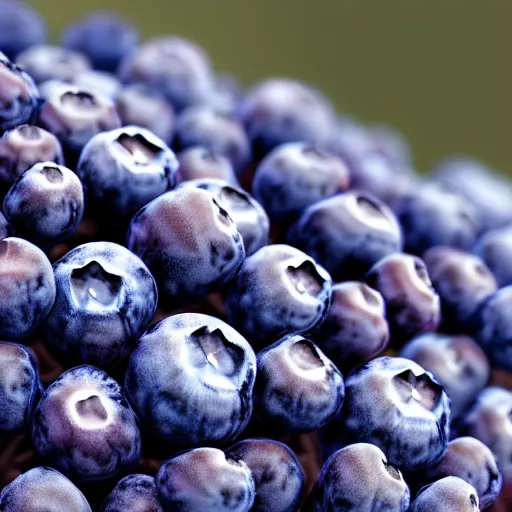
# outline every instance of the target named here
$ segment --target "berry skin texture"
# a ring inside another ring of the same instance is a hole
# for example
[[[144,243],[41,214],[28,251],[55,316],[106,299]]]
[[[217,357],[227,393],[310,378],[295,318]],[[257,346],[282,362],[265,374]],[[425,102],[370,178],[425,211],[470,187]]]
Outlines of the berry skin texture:
[[[43,337],[50,348],[67,361],[91,364],[106,367],[117,363],[129,355],[138,340],[149,325],[155,313],[157,301],[157,291],[154,279],[142,261],[124,247],[110,242],[92,242],[80,246],[70,251],[53,266],[57,289],[55,304],[42,326]]]
[[[481,237],[474,248],[474,253],[482,259],[495,277],[499,287],[504,287],[512,284],[512,227],[505,227],[489,231]]]
[[[120,472],[131,468],[139,462],[141,449],[141,437],[137,419],[118,383],[104,372],[91,366],[79,366],[66,371],[47,389],[35,412],[32,433],[37,454],[57,469],[74,480],[83,482],[108,479]]]
[[[125,379],[125,390],[130,401],[143,423],[159,437],[171,445],[182,447],[227,443],[234,440],[245,428],[252,412],[252,394],[256,370],[256,356],[246,340],[229,325],[213,317],[201,314],[185,313],[166,318],[150,329],[141,339],[130,358]]]
[[[231,325],[240,330],[255,347],[264,348],[285,335],[306,332],[312,329],[323,321],[330,305],[332,290],[332,282],[328,273],[306,254],[290,246],[277,244],[264,247],[246,259],[240,272],[228,289],[226,303],[228,318]]]
[[[127,233],[127,247],[144,261],[154,276],[158,285],[161,299],[168,305],[177,306],[192,302],[218,289],[232,279],[239,271],[245,257],[245,252],[242,237],[235,224],[227,212],[208,191],[193,187],[181,187],[176,190],[165,193],[142,208],[133,218]]]
[[[401,225],[404,233],[405,251],[420,256],[429,248],[437,246],[446,246],[464,250],[470,250],[476,241],[480,228],[480,224],[476,210],[467,200],[440,184],[435,182],[421,185],[398,198],[394,205],[394,210]]]
[[[512,303],[512,286],[508,286],[500,289],[484,301],[476,311],[473,318],[473,335],[476,340],[484,350],[490,359],[493,368],[502,369],[508,371],[512,371],[512,324],[510,320],[510,310]]]
[[[73,85],[63,84],[55,84],[48,92],[48,96],[39,116],[39,125],[56,135],[63,147],[67,164],[73,167],[78,160],[80,153],[88,141],[95,135],[101,132],[115,129],[121,127],[121,122],[115,108],[114,101],[103,95],[82,90]]]
[[[61,512],[65,510],[69,512],[93,512],[82,492],[67,478],[59,472],[49,467],[36,467],[22,474],[2,490],[0,494],[0,511],[5,512],[13,512],[30,511]]]
[[[2,15],[0,19],[0,47],[2,51],[8,58],[13,59],[21,52],[29,47],[38,45],[44,43],[47,35],[46,24],[37,11],[32,8],[29,4],[21,1],[3,0],[0,3],[0,11]]]
[[[55,280],[50,262],[44,253],[34,245],[27,241],[13,236],[0,241],[0,339],[15,340],[23,338],[31,334],[49,313],[53,305],[56,293]]]
[[[200,146],[204,147],[215,153],[226,156],[230,161],[234,169],[240,174],[250,162],[251,152],[250,143],[242,125],[235,119],[219,112],[215,108],[204,105],[189,108],[181,113],[176,122],[173,144],[176,151],[180,152],[191,147]]]
[[[49,162],[41,162],[32,167],[15,180],[4,199],[3,205],[4,213],[17,234],[43,248],[48,248],[70,237],[77,229],[82,220],[84,209],[84,196],[81,182],[74,172],[65,167]]]
[[[99,512],[164,512],[159,500],[154,477],[143,474],[133,474],[122,479],[105,499],[101,505]]]
[[[443,246],[439,246],[430,249],[424,253],[423,258],[434,288],[440,296],[442,313],[442,325],[444,331],[459,333],[470,329],[470,321],[479,304],[497,290],[497,283],[492,273],[478,256],[455,249]]]
[[[144,128],[129,126],[99,133],[87,143],[81,153],[77,169],[77,173],[83,184],[89,209],[103,218],[122,219],[130,218],[142,207],[174,186],[178,162],[174,153],[163,141]]]
[[[31,421],[33,412],[43,392],[43,388],[39,378],[37,364],[30,350],[22,345],[0,341],[0,439],[22,432],[28,427]]]
[[[156,477],[156,481],[159,494],[165,512],[178,511],[248,512],[254,503],[255,493],[255,484],[250,470],[243,461],[229,458],[221,450],[203,447],[191,450],[171,458],[162,465]]]
[[[151,39],[143,43],[123,59],[118,70],[118,74],[123,83],[131,84],[133,83],[145,85],[162,93],[178,113],[190,106],[203,103],[215,83],[210,61],[204,50],[192,42],[179,37],[165,36]]]
[[[6,238],[13,235],[13,231],[11,226],[9,224],[4,215],[0,211],[0,241],[1,241]]]
[[[463,480],[454,476],[449,476],[435,482],[421,489],[409,509],[409,512],[480,512],[480,507],[477,492],[472,486]]]
[[[474,340],[464,335],[452,336],[434,333],[427,333],[414,338],[402,348],[399,356],[412,360],[434,375],[435,379],[440,383],[450,398],[451,402],[451,416],[452,420],[463,414],[472,403],[476,397],[485,387],[489,381],[491,373],[491,368],[488,360],[484,352]]]
[[[473,486],[478,493],[481,508],[486,509],[494,504],[501,490],[502,482],[502,476],[499,470],[494,456],[490,449],[477,439],[470,437],[460,437],[448,443],[447,449],[441,461],[427,470],[425,478],[426,482],[432,482],[448,476],[456,476]]]
[[[405,472],[413,471],[433,464],[441,458],[445,450],[449,439],[450,401],[446,393],[429,372],[410,360],[385,356],[373,360],[355,369],[345,380],[345,399],[342,412],[325,430],[325,440],[334,447],[340,441],[345,445],[360,442],[368,442],[376,445],[384,452],[390,464],[396,466]]]
[[[297,457],[289,447],[282,443],[269,439],[244,439],[225,451],[227,457],[244,462],[250,470],[255,483],[256,493],[254,504],[250,511],[257,512],[294,512],[298,510],[304,490],[304,474]]]
[[[211,179],[200,179],[187,182],[187,185],[191,185],[210,192],[222,209],[226,210],[231,218],[235,223],[239,232],[242,235],[246,256],[250,256],[258,250],[269,243],[269,220],[265,211],[259,203],[250,195],[238,186],[231,185],[221,180]]]
[[[329,272],[335,281],[362,279],[372,266],[384,257],[402,250],[402,234],[393,213],[386,205],[374,197],[360,191],[350,191],[319,202],[306,209],[296,223],[292,225],[287,235],[288,243],[302,250],[311,256]]]
[[[62,148],[60,143],[54,135],[47,131],[35,126],[25,125],[21,125],[5,133],[0,139],[0,183],[8,188],[16,178],[20,176],[23,172],[40,162],[52,162],[58,165],[63,165],[64,161]]]
[[[87,70],[74,77],[73,83],[79,88],[85,90],[89,90],[93,93],[101,94],[110,98],[116,100],[117,96],[121,90],[122,86],[116,75],[110,73],[105,71],[91,70]]]
[[[280,340],[258,353],[257,357],[258,365],[255,389],[255,408],[254,415],[260,422],[263,428],[273,435],[287,435],[314,431],[324,426],[340,411],[344,396],[344,387],[343,376],[330,360],[310,341],[298,335],[291,335]]]
[[[381,293],[386,304],[386,316],[389,324],[391,335],[391,343],[398,345],[423,332],[435,331],[440,323],[440,299],[432,286],[425,264],[420,258],[406,254],[393,254],[377,262],[370,270],[366,277],[367,284]]]
[[[257,159],[264,156],[281,144],[301,141],[313,144],[321,143],[327,140],[334,122],[334,113],[331,105],[318,91],[300,82],[284,78],[272,78],[256,84],[252,90],[248,92],[237,111],[237,116],[243,124],[251,142],[254,154]]]
[[[239,184],[232,166],[228,158],[222,155],[213,152],[201,146],[192,147],[183,151],[178,154],[179,163],[179,167],[176,175],[178,183],[199,179],[204,179],[209,178],[222,180],[234,186],[239,186]]]
[[[329,458],[322,468],[321,473],[309,497],[301,511],[308,512],[363,512],[386,511],[407,512],[410,500],[410,494],[409,489],[400,471],[388,463],[385,455],[378,447],[371,444],[357,443],[346,447],[338,451]]]
[[[278,146],[261,162],[256,171],[253,183],[253,193],[265,208],[274,223],[281,225],[285,225],[294,220],[307,208],[315,203],[346,191],[349,185],[349,171],[344,162],[335,156],[308,143],[291,143]]]
[[[505,484],[511,482],[512,478],[512,420],[509,413],[512,408],[512,392],[497,386],[490,386],[483,390],[478,396],[475,402],[459,424],[456,432],[457,436],[471,436],[481,441],[493,452]]]
[[[40,106],[40,97],[36,86],[33,79],[21,68],[9,60],[0,51],[0,133],[4,132],[26,123],[31,124],[37,117]]]
[[[62,39],[62,46],[66,48],[86,55],[96,69],[115,72],[122,58],[136,48],[139,38],[138,30],[127,21],[113,13],[105,11],[100,11],[89,14],[70,25],[64,33]]]
[[[385,315],[385,303],[380,293],[363,283],[355,281],[349,281],[342,283],[337,283],[332,288],[332,302],[324,321],[312,331],[308,335],[341,371],[347,371],[359,364],[367,361],[386,349],[389,341],[389,329]]]

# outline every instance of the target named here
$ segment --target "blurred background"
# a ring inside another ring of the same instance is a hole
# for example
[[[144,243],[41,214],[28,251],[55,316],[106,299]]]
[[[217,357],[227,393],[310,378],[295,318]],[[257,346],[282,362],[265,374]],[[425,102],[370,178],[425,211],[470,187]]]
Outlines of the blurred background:
[[[138,24],[144,37],[169,33],[178,34],[196,41],[208,51],[218,71],[235,73],[246,87],[266,76],[290,76],[304,80],[322,89],[333,101],[340,112],[349,113],[366,122],[385,122],[395,126],[407,136],[413,148],[418,170],[426,170],[445,154],[470,153],[504,172],[510,172],[510,136],[512,69],[510,65],[512,2],[501,0],[430,0],[426,2],[403,0],[261,0],[257,1],[241,0],[87,0],[36,0],[31,3],[47,17],[54,41],[58,41],[61,30],[72,20],[96,8],[115,10]]]

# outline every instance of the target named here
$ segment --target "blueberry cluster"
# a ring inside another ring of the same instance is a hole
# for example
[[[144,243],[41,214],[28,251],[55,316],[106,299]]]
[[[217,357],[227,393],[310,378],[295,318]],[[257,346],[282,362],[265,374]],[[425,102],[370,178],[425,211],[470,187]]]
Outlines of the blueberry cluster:
[[[368,126],[338,114],[320,91],[296,80],[270,77],[246,92],[234,78],[218,74],[203,48],[179,36],[162,36],[141,42],[133,24],[114,13],[98,12],[81,18],[64,31],[60,45],[48,44],[45,21],[28,5],[12,0],[0,0],[0,512],[249,512],[461,512],[491,509],[499,500],[506,511],[512,509],[512,184],[483,164],[463,155],[442,160],[426,177],[415,173],[411,150],[402,135],[386,126]]]

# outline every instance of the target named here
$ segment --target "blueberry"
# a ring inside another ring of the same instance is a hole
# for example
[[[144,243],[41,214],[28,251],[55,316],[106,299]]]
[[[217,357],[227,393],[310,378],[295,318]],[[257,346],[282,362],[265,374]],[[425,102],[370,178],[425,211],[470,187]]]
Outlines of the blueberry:
[[[412,360],[434,375],[435,379],[443,386],[451,401],[451,416],[454,420],[467,410],[478,394],[487,384],[490,378],[491,368],[486,355],[473,339],[463,335],[453,336],[432,333],[428,333],[419,336],[407,343],[400,352],[400,356]]]
[[[493,454],[490,449],[477,439],[470,437],[461,437],[450,442],[443,457],[438,463],[427,470],[425,480],[431,482],[450,476],[459,477],[474,487],[478,494],[481,508],[485,509],[493,505],[501,491],[502,477]]]
[[[425,183],[397,199],[394,205],[394,210],[403,229],[405,242],[405,251],[421,256],[429,248],[442,245],[467,250],[471,249],[477,238],[480,229],[479,220],[475,208],[464,198],[438,183]]]
[[[252,509],[255,497],[255,485],[250,470],[244,462],[227,457],[221,450],[206,447],[191,450],[171,458],[162,465],[157,475],[156,480],[160,498],[166,512],[177,511],[188,511],[247,512]]]
[[[141,209],[132,220],[127,235],[128,247],[145,262],[156,279],[161,296],[168,305],[180,305],[202,297],[226,284],[237,274],[243,262],[245,252],[242,238],[234,222],[209,192],[195,187],[180,187],[179,189],[165,193]]]
[[[410,166],[413,159],[411,149],[408,142],[402,133],[401,133],[395,128],[391,126],[383,124],[374,124],[367,127],[367,132],[373,143],[379,152],[383,154],[390,160],[399,165]]]
[[[453,476],[449,476],[435,482],[421,489],[409,508],[409,512],[476,512],[480,511],[478,496],[476,490],[469,484],[460,478]]]
[[[279,340],[257,354],[257,375],[255,387],[255,415],[264,428],[275,434],[286,435],[314,431],[326,425],[339,411],[342,405],[344,396],[344,383],[341,373],[313,342],[299,335],[292,335]]]
[[[36,118],[38,114],[40,106],[40,97],[33,79],[23,70],[0,53],[0,133],[9,130],[26,123],[32,123]]]
[[[137,464],[140,458],[141,442],[139,427],[134,413],[128,404],[121,388],[117,382],[104,372],[91,366],[79,366],[66,371],[46,390],[35,412],[32,433],[35,448],[39,456],[60,471],[75,480],[86,481],[107,479]]]
[[[285,225],[294,220],[307,208],[320,200],[325,199],[346,191],[349,185],[349,177],[348,170],[344,162],[335,156],[308,143],[299,142],[284,144],[277,147],[258,165],[253,182],[253,193],[267,211],[273,223]]]
[[[61,144],[55,136],[47,131],[35,126],[21,125],[5,133],[0,139],[0,182],[5,186],[9,187],[15,179],[25,171],[39,162],[53,162],[58,165],[64,165],[64,159]]]
[[[30,424],[33,412],[43,392],[43,388],[39,378],[37,364],[30,350],[21,345],[5,342],[0,342],[0,438],[23,432]]]
[[[112,130],[120,127],[121,123],[112,100],[105,96],[84,91],[72,85],[61,84],[52,88],[39,116],[39,124],[57,136],[61,143],[65,152],[66,160],[69,166],[76,164],[79,155],[86,143],[95,135],[103,131]]]
[[[323,142],[327,140],[334,122],[334,113],[331,105],[319,92],[305,84],[290,79],[278,78],[272,78],[259,83],[248,93],[240,105],[238,111],[238,116],[244,125],[252,145],[256,157],[260,159],[280,144],[302,141],[314,144]]]
[[[173,108],[160,93],[142,85],[133,84],[123,87],[116,96],[116,107],[122,122],[123,126],[132,125],[140,126],[149,130],[156,136],[162,139],[167,143],[171,142],[174,130],[175,121]]]
[[[209,178],[220,179],[225,181],[232,185],[238,186],[238,182],[231,163],[227,157],[213,152],[203,147],[193,147],[178,153],[179,167],[176,176],[178,183],[191,180]]]
[[[325,464],[305,505],[301,510],[305,512],[367,512],[386,511],[407,512],[410,500],[410,494],[409,489],[400,471],[391,465],[382,451],[375,445],[357,442],[338,451],[329,458]]]
[[[131,218],[139,209],[174,186],[178,162],[174,153],[164,142],[146,129],[134,126],[129,126],[109,131],[98,133],[83,148],[78,164],[77,173],[83,184],[89,209],[109,222],[117,222]]]
[[[304,475],[298,459],[291,449],[283,443],[268,439],[247,439],[238,442],[226,451],[227,457],[236,460],[242,460],[250,470],[255,483],[256,496],[251,512],[294,512],[298,510],[304,490]]]
[[[50,262],[44,253],[34,245],[27,241],[14,237],[9,237],[0,241],[0,339],[19,339],[30,335],[49,313],[54,303],[56,291],[55,282]]]
[[[61,512],[65,510],[69,512],[91,512],[91,508],[82,492],[69,480],[63,475],[54,469],[47,467],[36,467],[19,476],[0,493],[0,511],[5,512],[38,511],[51,512]]]
[[[54,271],[57,288],[56,300],[53,308],[43,324],[43,336],[48,345],[65,359],[75,362],[95,364],[102,367],[115,364],[127,356],[150,323],[156,310],[157,298],[156,284],[144,263],[124,247],[110,242],[91,242],[75,248],[54,264]]]
[[[441,298],[442,320],[443,328],[448,331],[460,333],[467,329],[471,318],[477,308],[482,301],[494,293],[497,289],[497,283],[491,272],[482,260],[477,256],[450,247],[439,246],[428,250],[423,256],[433,286]]]
[[[0,212],[0,241],[8,237],[13,235],[13,231],[11,226],[10,226],[2,212]]]
[[[325,430],[325,441],[328,447],[335,448],[338,443],[345,445],[356,442],[371,443],[382,449],[391,464],[406,472],[428,466],[440,460],[447,446],[449,435],[450,401],[446,393],[430,373],[414,362],[403,358],[385,356],[373,360],[355,369],[345,380],[346,392],[342,413]]]
[[[115,100],[120,92],[122,87],[122,86],[118,78],[113,74],[105,71],[91,70],[87,70],[75,76],[73,82],[78,88],[91,91],[91,92],[101,94]]]
[[[242,86],[238,79],[234,75],[228,74],[220,74],[215,77],[215,81],[206,98],[206,104],[211,106],[217,111],[231,116],[236,114],[236,110],[242,99],[244,94]]]
[[[377,355],[387,347],[389,340],[389,329],[385,315],[385,304],[381,294],[363,283],[351,281],[335,284],[332,289],[332,303],[323,322],[308,335],[332,361],[342,370],[350,369],[360,363],[365,362]]]
[[[12,59],[18,54],[29,47],[45,43],[47,34],[45,22],[39,14],[27,3],[19,1],[7,0],[2,0],[0,3],[0,11],[2,15],[0,19],[0,49],[8,58]]]
[[[211,179],[200,179],[187,182],[187,186],[194,186],[198,188],[206,190],[211,193],[221,208],[225,209],[236,225],[238,230],[242,236],[246,255],[250,256],[262,247],[269,243],[269,220],[265,211],[259,203],[241,188],[221,180]]]
[[[326,144],[327,148],[345,161],[350,170],[350,179],[352,187],[366,191],[387,204],[392,204],[396,198],[415,185],[416,178],[408,164],[397,160],[395,156],[382,149],[381,145],[375,139],[372,133],[359,123],[351,119],[341,119],[331,132],[330,139]]]
[[[512,392],[501,387],[493,386],[485,389],[479,394],[474,404],[459,425],[456,433],[460,436],[471,436],[481,441],[491,450],[496,458],[498,466],[505,482],[511,482],[512,476]]]
[[[139,38],[138,30],[129,22],[114,13],[103,11],[99,11],[88,15],[78,20],[69,26],[62,36],[62,43],[63,47],[85,54],[91,61],[95,68],[110,71],[115,71],[122,58],[134,50],[138,44]]]
[[[133,474],[122,479],[105,499],[101,505],[99,512],[164,512],[160,503],[154,477],[142,474]]]
[[[306,209],[299,219],[291,228],[287,236],[288,242],[309,254],[329,271],[335,281],[360,279],[376,262],[389,255],[401,251],[402,245],[402,234],[394,215],[386,205],[372,196],[358,191],[351,191],[320,201]]]
[[[425,332],[435,331],[440,323],[440,299],[432,286],[425,264],[420,258],[406,254],[394,254],[382,259],[373,266],[366,277],[367,284],[381,293],[386,304],[386,314],[391,333],[391,342],[398,345],[420,333]]]
[[[474,248],[474,252],[482,259],[494,275],[499,286],[502,287],[512,284],[512,227],[505,227],[492,230],[484,234],[479,240]]]
[[[330,304],[332,289],[332,282],[328,273],[306,254],[289,246],[280,244],[265,246],[246,259],[240,272],[229,288],[226,302],[228,318],[231,324],[240,330],[255,347],[266,347],[279,338],[287,334],[307,332],[321,323],[324,319]]]
[[[486,352],[494,369],[512,370],[512,323],[510,320],[510,309],[512,305],[512,286],[508,286],[500,289],[484,301],[477,310],[473,318],[472,334],[480,345]]]
[[[29,48],[17,56],[16,60],[16,64],[22,67],[33,79],[38,84],[51,79],[57,79],[66,82],[72,82],[77,75],[90,69],[91,65],[86,56],[80,53],[56,46],[46,45],[37,45]]]
[[[481,162],[469,156],[460,155],[446,158],[439,162],[432,172],[432,177],[448,188],[466,199],[467,203],[473,206],[476,210],[484,231],[504,226],[512,222],[512,183],[505,177]]]
[[[234,118],[216,111],[213,107],[201,105],[189,108],[182,112],[177,119],[173,143],[177,152],[196,146],[202,146],[216,153],[226,156],[230,161],[237,172],[242,172],[249,163],[251,154],[250,143],[242,125]]]
[[[5,197],[3,205],[5,215],[15,230],[18,236],[22,236],[40,247],[47,248],[64,240],[73,234],[82,220],[84,207],[84,198],[82,185],[78,177],[69,169],[51,162],[41,162],[24,172],[13,184]]]
[[[246,340],[230,326],[220,320],[203,314],[186,313],[168,317],[149,330],[142,338],[130,358],[126,374],[125,387],[128,398],[144,423],[161,438],[172,445],[189,446],[230,442],[244,430],[252,411],[252,393],[256,370],[256,356]]]
[[[163,93],[178,113],[190,106],[203,103],[214,83],[214,77],[210,62],[203,49],[191,42],[182,38],[173,36],[165,36],[151,39],[140,45],[130,54],[123,59],[119,68],[119,76],[124,83],[138,83],[146,85]]]

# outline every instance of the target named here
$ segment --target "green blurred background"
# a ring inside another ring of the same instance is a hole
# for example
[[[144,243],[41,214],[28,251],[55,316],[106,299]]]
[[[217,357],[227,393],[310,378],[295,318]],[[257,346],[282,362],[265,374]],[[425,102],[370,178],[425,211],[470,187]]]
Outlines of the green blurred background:
[[[506,172],[510,172],[510,132],[512,76],[510,57],[512,46],[512,2],[503,0],[196,0],[39,0],[30,2],[46,15],[56,42],[63,27],[72,20],[95,8],[114,9],[139,25],[144,37],[168,33],[183,35],[203,45],[210,54],[218,70],[237,74],[245,86],[269,75],[290,76],[305,80],[317,86],[333,99],[340,112],[350,113],[367,122],[383,121],[394,125],[405,133],[412,145],[419,170],[426,170],[445,154],[465,152],[473,155]]]

